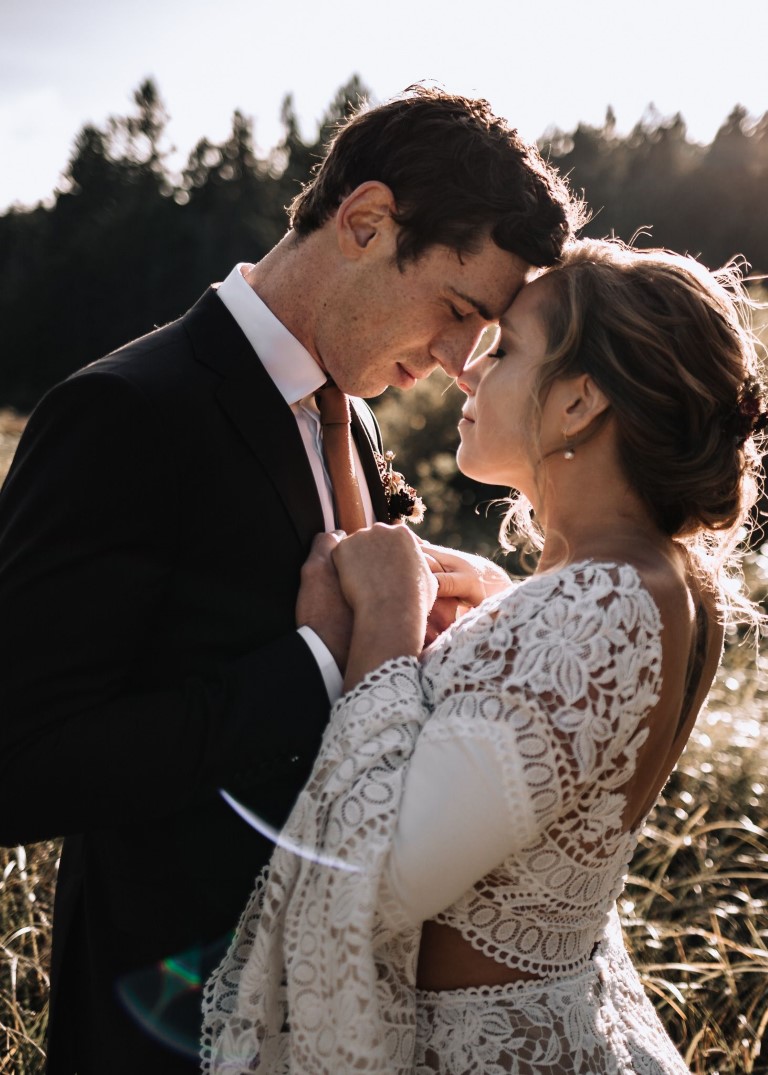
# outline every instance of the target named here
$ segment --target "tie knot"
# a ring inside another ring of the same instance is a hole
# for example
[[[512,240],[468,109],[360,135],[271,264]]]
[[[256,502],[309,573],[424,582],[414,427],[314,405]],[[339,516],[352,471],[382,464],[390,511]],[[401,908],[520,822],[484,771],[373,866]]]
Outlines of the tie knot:
[[[322,425],[349,425],[351,420],[349,399],[335,384],[329,383],[317,391],[315,398],[320,412]]]

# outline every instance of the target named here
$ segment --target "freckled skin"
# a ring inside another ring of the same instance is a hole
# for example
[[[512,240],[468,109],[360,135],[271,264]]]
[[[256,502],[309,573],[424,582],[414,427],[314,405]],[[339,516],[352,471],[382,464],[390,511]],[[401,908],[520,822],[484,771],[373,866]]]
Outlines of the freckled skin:
[[[348,194],[335,214],[318,229],[302,238],[290,233],[246,274],[250,285],[344,392],[369,398],[379,394],[389,385],[408,388],[440,366],[453,378],[460,374],[486,328],[497,323],[525,282],[530,266],[515,255],[499,248],[488,236],[477,242],[474,252],[461,254],[443,245],[430,246],[416,259],[397,265],[399,226],[395,221],[396,207],[392,191],[380,182],[366,182]]]
[[[518,259],[487,241],[477,254],[460,257],[445,247],[432,248],[414,263],[407,263],[402,272],[392,259],[374,261],[343,277],[334,308],[319,320],[315,340],[320,358],[338,385],[353,394],[369,397],[379,394],[388,384],[406,388],[441,365],[452,377],[458,375],[490,321],[457,295],[468,295],[478,300],[493,317],[499,317],[523,282],[525,267]]]

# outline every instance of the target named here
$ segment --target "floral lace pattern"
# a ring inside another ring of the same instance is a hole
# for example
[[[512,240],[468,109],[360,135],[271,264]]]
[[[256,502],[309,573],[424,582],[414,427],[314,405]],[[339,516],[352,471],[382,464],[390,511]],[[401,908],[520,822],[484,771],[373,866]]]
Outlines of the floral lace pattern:
[[[460,931],[473,946],[498,961],[552,979],[584,967],[620,890],[638,833],[622,831],[623,796],[619,790],[635,770],[637,754],[649,734],[642,720],[658,700],[661,681],[660,619],[654,603],[632,567],[582,563],[556,575],[535,577],[517,589],[513,598],[481,606],[467,617],[461,645],[446,642],[425,665],[423,683],[427,704],[438,714],[424,727],[424,737],[472,736],[479,726],[514,725],[515,744],[500,744],[505,765],[505,787],[510,813],[525,829],[520,850],[436,918]],[[503,685],[504,694],[490,696],[485,688],[485,671]],[[465,686],[474,683],[478,689],[469,694]]]
[[[403,657],[370,674],[334,707],[312,775],[286,824],[268,870],[262,874],[240,922],[228,954],[205,987],[201,1071],[218,1075],[237,1075],[258,1070],[273,1075],[339,1075],[347,1071],[380,1075],[409,1070],[413,1055],[415,1019],[414,982],[420,932],[412,927],[394,933],[382,927],[376,915],[381,872],[396,821],[406,766],[425,715],[417,660]]]
[[[413,1072],[417,1075],[574,1075],[684,1075],[689,1072],[667,1036],[623,947],[618,916],[612,913],[607,933],[588,968],[552,983],[517,982],[510,985],[432,993],[417,990],[417,1032]]]
[[[660,618],[633,567],[585,562],[534,578],[485,602],[437,640],[419,665],[409,657],[391,661],[369,675],[335,706],[311,777],[242,918],[230,951],[205,989],[202,1071],[218,1075],[260,1072],[310,1075],[501,1072],[675,1075],[686,1069],[662,1029],[619,940],[610,934],[611,911],[635,843],[635,834],[622,832],[625,785],[648,733],[644,723],[659,695],[661,680]],[[457,929],[478,949],[505,965],[530,971],[542,979],[501,989],[424,994],[414,988],[420,931],[399,914],[382,882],[409,762],[417,737],[490,736],[504,760],[504,789],[519,846],[507,859],[437,917]]]

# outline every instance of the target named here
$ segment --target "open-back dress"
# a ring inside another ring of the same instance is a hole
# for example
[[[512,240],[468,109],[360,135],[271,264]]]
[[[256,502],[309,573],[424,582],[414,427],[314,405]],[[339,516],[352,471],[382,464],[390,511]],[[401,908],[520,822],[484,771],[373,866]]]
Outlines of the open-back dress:
[[[626,827],[626,793],[661,690],[661,621],[657,607],[634,567],[620,563],[584,561],[521,582],[466,614],[420,658],[391,659],[336,703],[316,764],[238,926],[229,953],[206,988],[202,1071],[223,1075],[257,1071],[277,1075],[434,1075],[679,1075],[687,1070],[660,1022],[625,951],[615,907],[642,824]],[[428,992],[415,985],[422,922],[429,917],[452,927],[479,952],[524,976],[509,984]],[[500,850],[489,864],[487,843]]]

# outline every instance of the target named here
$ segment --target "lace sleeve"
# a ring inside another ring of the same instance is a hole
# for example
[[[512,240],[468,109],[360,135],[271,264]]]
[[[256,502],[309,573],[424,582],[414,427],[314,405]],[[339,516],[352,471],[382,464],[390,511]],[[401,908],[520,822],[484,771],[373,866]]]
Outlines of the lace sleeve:
[[[419,738],[408,771],[392,847],[382,878],[381,910],[395,921],[417,923],[442,911],[505,859],[531,845],[548,826],[568,811],[580,794],[603,795],[602,806],[585,811],[584,824],[598,824],[603,813],[615,824],[623,809],[613,793],[634,770],[637,752],[648,735],[644,720],[657,700],[660,683],[660,621],[656,607],[632,567],[589,564],[549,577],[535,578],[497,606],[479,612],[424,671],[425,688],[434,695],[434,710]]]
[[[269,866],[240,922],[229,953],[205,989],[202,1071],[219,1075],[263,1071],[276,1075],[347,1071],[383,1075],[412,1072],[415,1013],[414,988],[419,934],[401,893],[385,877],[397,876],[404,891],[430,883],[435,859],[413,853],[438,841],[447,862],[465,857],[451,830],[450,811],[464,800],[462,782],[476,787],[480,803],[493,802],[493,774],[484,759],[492,758],[506,809],[500,831],[509,830],[509,840],[525,843],[557,817],[590,781],[618,788],[629,771],[643,734],[642,720],[656,700],[660,677],[659,619],[654,604],[631,568],[589,565],[534,580],[468,614],[431,652],[421,676],[415,660],[404,658],[386,663],[335,705],[312,776],[291,814]],[[413,774],[417,758],[423,758],[421,786],[435,795],[432,827],[416,825],[405,843],[397,838],[420,796]],[[468,748],[443,771],[428,768],[430,753],[463,744]],[[477,842],[482,841],[482,812],[474,811]],[[397,858],[408,844],[410,859]]]
[[[380,955],[390,942],[391,930],[383,929],[376,911],[382,865],[390,844],[402,792],[402,783],[425,713],[417,660],[399,657],[366,676],[358,686],[335,705],[313,771],[280,837],[266,875],[261,876],[225,959],[206,986],[203,1005],[202,1072],[214,1075],[236,1075],[257,1070],[275,1074],[347,1071],[388,1074],[401,1069],[392,1065],[391,1042],[410,1029],[414,1016],[411,997],[419,935],[411,929],[409,944],[398,938],[401,953],[408,948],[409,956],[386,975],[380,972]]]

